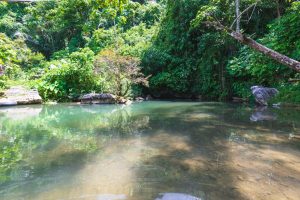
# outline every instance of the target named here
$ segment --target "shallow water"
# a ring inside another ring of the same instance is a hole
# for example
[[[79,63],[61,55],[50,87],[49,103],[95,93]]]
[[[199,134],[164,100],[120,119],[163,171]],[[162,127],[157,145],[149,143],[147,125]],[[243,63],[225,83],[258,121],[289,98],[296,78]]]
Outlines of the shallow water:
[[[300,196],[300,110],[290,109],[256,109],[239,105],[215,103],[175,102],[144,102],[125,107],[114,105],[87,105],[83,106],[69,104],[0,108],[0,200],[116,200],[120,199],[135,200],[167,200],[200,199],[204,200],[235,199],[270,199],[274,200],[293,199],[298,200]]]

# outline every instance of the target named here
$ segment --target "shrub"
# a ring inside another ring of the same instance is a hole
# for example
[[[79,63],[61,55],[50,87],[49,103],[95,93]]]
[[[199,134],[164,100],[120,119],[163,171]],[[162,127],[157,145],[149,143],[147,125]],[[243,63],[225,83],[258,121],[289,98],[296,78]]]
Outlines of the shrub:
[[[76,99],[81,95],[92,91],[101,89],[96,78],[93,72],[93,68],[94,54],[90,49],[86,48],[71,54],[65,59],[55,60],[47,63],[47,68],[45,73],[42,77],[39,82],[38,89],[43,99],[47,100],[51,100],[64,101],[70,99]]]

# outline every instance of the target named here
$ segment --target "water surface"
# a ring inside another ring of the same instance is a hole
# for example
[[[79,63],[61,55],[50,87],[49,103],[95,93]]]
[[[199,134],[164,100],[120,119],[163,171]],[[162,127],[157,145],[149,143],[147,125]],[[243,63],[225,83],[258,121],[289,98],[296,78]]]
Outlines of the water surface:
[[[143,102],[129,106],[107,105],[79,105],[69,104],[0,108],[0,200],[114,200],[123,199],[130,200],[189,199],[215,200],[224,199],[246,199],[290,199],[299,200],[300,193],[300,111],[293,109],[256,109],[240,105],[215,103],[179,102]]]

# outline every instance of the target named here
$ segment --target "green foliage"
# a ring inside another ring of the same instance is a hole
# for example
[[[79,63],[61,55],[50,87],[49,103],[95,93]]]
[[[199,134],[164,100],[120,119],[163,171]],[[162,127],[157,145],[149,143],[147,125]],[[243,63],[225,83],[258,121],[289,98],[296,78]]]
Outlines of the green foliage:
[[[208,98],[220,98],[222,93],[227,93],[226,89],[222,80],[226,75],[224,71],[225,62],[230,53],[231,49],[235,50],[235,45],[221,33],[216,33],[212,30],[207,28],[199,30],[194,29],[190,24],[195,18],[199,9],[207,3],[207,1],[191,1],[177,0],[168,2],[166,16],[161,23],[158,35],[154,43],[143,56],[142,63],[143,69],[146,74],[151,74],[150,83],[150,91],[159,95],[169,97],[187,94],[197,95],[201,94]]]
[[[0,32],[4,33],[9,36],[13,36],[18,32],[23,30],[24,29],[24,25],[22,23],[22,18],[24,15],[25,14],[24,9],[27,6],[23,4],[11,4],[4,1],[1,1],[0,4]]]
[[[300,104],[300,85],[299,83],[297,84],[282,84],[279,88],[279,93],[272,101],[275,103],[281,102],[285,103],[289,103]]]
[[[208,22],[218,21],[225,26],[230,27],[235,18],[235,9],[233,1],[216,0],[212,1],[204,0],[163,0],[158,3],[151,3],[147,1],[107,0],[102,1],[86,0],[50,0],[32,4],[0,2],[0,65],[4,66],[5,70],[0,82],[0,87],[4,87],[9,83],[22,81],[27,82],[32,86],[39,85],[39,90],[43,98],[62,101],[77,97],[85,92],[98,91],[117,92],[116,85],[109,68],[102,75],[95,74],[93,53],[99,58],[101,53],[114,49],[116,55],[110,58],[129,58],[142,61],[138,68],[149,77],[149,88],[144,88],[143,92],[153,94],[160,97],[174,97],[190,95],[195,96],[201,95],[205,98],[212,99],[224,100],[234,96],[249,98],[251,94],[249,89],[252,85],[279,86],[286,83],[286,79],[299,77],[296,73],[256,52],[240,45],[235,42],[224,32],[220,32],[209,26]],[[241,11],[256,2],[255,6],[245,12],[241,21],[242,32],[248,35],[269,47],[300,61],[299,2],[266,0],[262,1],[248,0],[241,2]],[[130,84],[131,94],[142,89]],[[280,10],[281,18],[276,19]],[[116,93],[124,94],[124,91]]]
[[[247,47],[243,47],[240,51],[238,57],[233,58],[229,63],[227,68],[230,75],[235,78],[235,85],[242,86],[234,88],[234,93],[238,95],[245,96],[240,94],[245,90],[245,88],[252,84],[252,85],[279,86],[290,78],[296,77],[298,75],[294,71],[272,60],[261,54],[254,51]],[[268,47],[293,58],[297,60],[300,60],[300,6],[300,2],[295,2],[286,14],[269,25],[269,33],[264,36],[260,41],[260,42]]]
[[[54,0],[50,1],[37,3],[37,6],[30,6],[26,8],[27,13],[24,17],[26,28],[26,32],[30,37],[32,46],[41,51],[49,58],[54,52],[67,48],[71,52],[76,51],[76,49],[84,47],[91,37],[93,41],[91,47],[94,51],[98,51],[108,43],[109,43],[114,34],[114,30],[109,28],[116,26],[124,30],[126,30],[143,22],[149,27],[159,20],[162,8],[159,4],[148,4],[142,5],[138,3],[117,0],[95,1],[90,0],[86,1],[76,0],[63,0],[61,1]],[[93,42],[97,42],[105,40],[103,44],[94,46]]]
[[[160,20],[161,17],[164,9],[162,5],[157,3],[143,4],[133,2],[129,2],[124,8],[122,15],[125,19],[125,23],[121,24],[121,28],[127,29],[135,26],[141,23],[147,24],[146,25],[148,29],[150,27]]]
[[[154,25],[149,28],[143,23],[138,25],[131,28],[124,32],[119,28],[113,27],[107,30],[103,29],[99,29],[94,31],[93,35],[88,44],[89,47],[96,53],[97,53],[106,48],[108,49],[113,48],[118,48],[120,54],[129,56],[140,57],[151,44],[153,40],[153,38],[157,31],[158,27],[157,25]]]
[[[107,47],[113,44],[115,40],[114,39],[116,35],[115,28],[108,29],[108,30],[101,28],[96,30],[95,30],[92,37],[91,38],[88,44],[88,45],[93,51],[97,53],[99,52],[106,47]]]
[[[22,76],[23,75],[22,69],[25,70],[36,67],[40,67],[42,62],[44,58],[41,53],[34,53],[30,50],[22,39],[18,39],[12,40],[2,33],[0,33],[0,64],[4,65],[5,70],[5,74],[10,78],[14,79]]]
[[[63,59],[50,61],[47,65],[46,71],[39,83],[38,88],[40,95],[46,100],[53,100],[64,101],[69,99],[78,98],[81,94],[102,89],[97,82],[97,77],[94,76],[93,69],[94,53],[90,49],[86,48],[71,54],[67,57]]]

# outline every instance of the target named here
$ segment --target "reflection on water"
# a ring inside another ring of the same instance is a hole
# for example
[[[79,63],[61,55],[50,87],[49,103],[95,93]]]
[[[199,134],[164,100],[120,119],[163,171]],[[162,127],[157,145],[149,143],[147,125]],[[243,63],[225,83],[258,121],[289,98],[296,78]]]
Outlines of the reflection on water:
[[[69,200],[73,199],[88,200],[172,200],[265,199],[300,199],[300,112],[296,110],[277,109],[255,110],[247,107],[218,103],[146,102],[124,107],[116,105],[87,105],[83,106],[68,104],[33,106],[0,109],[0,199],[7,200],[21,199],[28,200]],[[259,117],[268,115],[277,117],[265,117],[259,121]]]
[[[251,115],[250,120],[255,122],[260,121],[268,121],[275,120],[277,119],[277,115],[273,112],[269,110],[267,106],[262,106],[255,108],[255,112]]]

